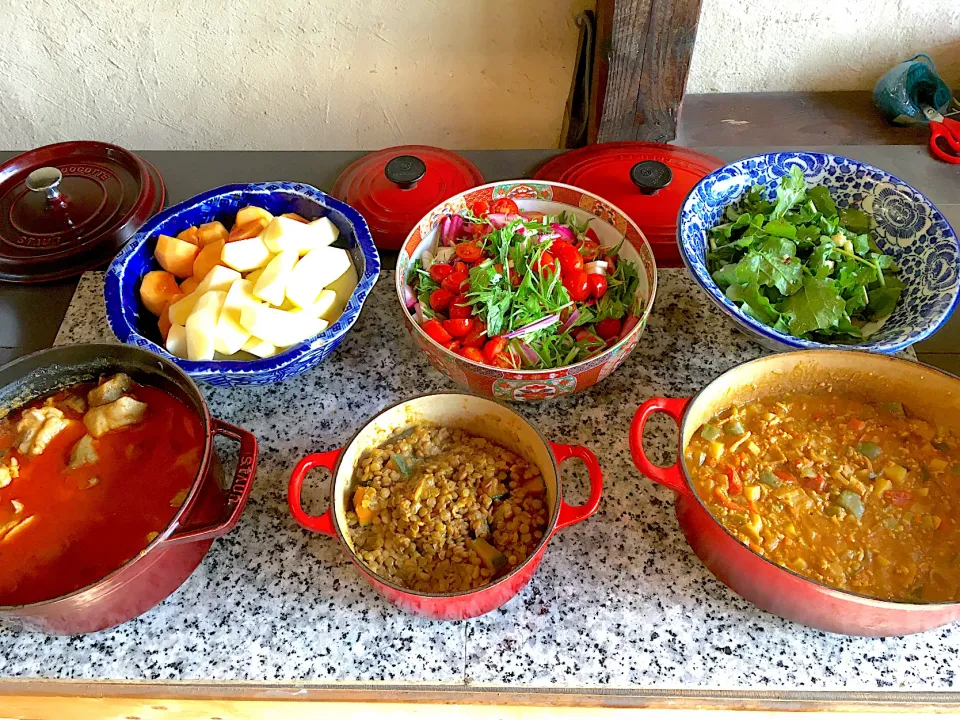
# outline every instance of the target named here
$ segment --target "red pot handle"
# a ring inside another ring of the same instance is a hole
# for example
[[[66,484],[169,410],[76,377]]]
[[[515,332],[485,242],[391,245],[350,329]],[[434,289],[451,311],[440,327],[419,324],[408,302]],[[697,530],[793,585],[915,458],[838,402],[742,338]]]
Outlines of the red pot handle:
[[[218,419],[213,418],[211,431],[215,435],[222,435],[238,442],[240,446],[238,461],[233,480],[227,495],[226,516],[223,520],[200,527],[176,532],[166,539],[165,543],[174,544],[212,539],[226,534],[236,526],[252,491],[258,463],[258,444],[255,436],[250,432]],[[189,525],[189,512],[181,522],[181,525]]]
[[[560,498],[560,510],[555,532],[585,520],[595,513],[599,506],[601,499],[603,482],[602,471],[598,461],[593,452],[584,446],[578,446],[549,442],[558,466],[566,460],[572,457],[580,458],[585,464],[588,471],[590,482],[590,494],[588,500],[583,505],[575,506],[570,505]]]
[[[328,508],[326,512],[319,516],[311,516],[303,510],[301,502],[301,495],[303,483],[307,474],[314,468],[323,467],[333,472],[343,448],[326,452],[308,455],[301,460],[292,472],[288,486],[288,503],[292,515],[299,525],[306,529],[332,537],[336,537],[332,514],[332,507]]]
[[[631,424],[629,444],[633,461],[637,468],[648,478],[678,493],[690,495],[681,467],[682,457],[678,457],[673,465],[665,468],[654,464],[646,456],[643,449],[643,435],[646,422],[653,413],[662,412],[674,419],[679,426],[686,408],[692,398],[653,398],[640,405]]]

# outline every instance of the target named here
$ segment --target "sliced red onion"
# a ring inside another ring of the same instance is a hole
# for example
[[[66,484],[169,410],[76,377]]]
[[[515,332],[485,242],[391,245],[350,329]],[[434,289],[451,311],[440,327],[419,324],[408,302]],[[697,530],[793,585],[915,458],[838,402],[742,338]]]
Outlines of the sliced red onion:
[[[442,227],[441,234],[443,244],[448,246],[455,245],[457,238],[464,223],[463,218],[459,215],[455,214],[446,216],[446,224]]]
[[[626,316],[624,320],[621,331],[616,340],[621,340],[629,334],[636,326],[639,322],[639,317],[631,313]]]
[[[560,320],[559,314],[552,314],[518,329],[503,334],[502,337],[509,339],[520,337],[529,333],[545,329],[550,327]]]
[[[529,344],[522,340],[518,340],[516,346],[522,354],[527,365],[533,366],[539,363],[540,359],[539,355]]]
[[[423,313],[421,304],[418,302],[416,302],[413,307],[413,312],[416,319],[419,324],[423,324],[425,321],[425,317]]]
[[[558,223],[551,223],[551,228],[563,239],[572,243],[576,242],[576,235],[570,228]]]
[[[403,284],[403,297],[405,306],[408,310],[414,307],[417,302],[417,298],[415,294],[408,284]]]
[[[580,316],[579,310],[575,305],[561,327],[559,333],[562,335],[572,328]]]
[[[513,213],[504,214],[500,213],[491,213],[485,216],[486,221],[496,229],[500,229],[507,226],[512,222],[522,219],[520,215]]]
[[[585,264],[584,271],[588,274],[598,274],[605,275],[609,264],[605,261],[599,260]]]

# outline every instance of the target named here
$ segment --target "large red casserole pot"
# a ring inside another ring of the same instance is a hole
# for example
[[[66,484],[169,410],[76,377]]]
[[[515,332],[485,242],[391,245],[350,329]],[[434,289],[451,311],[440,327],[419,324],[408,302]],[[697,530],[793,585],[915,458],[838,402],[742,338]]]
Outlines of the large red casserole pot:
[[[698,497],[682,459],[685,446],[701,424],[730,405],[764,397],[798,393],[826,393],[851,394],[872,402],[901,402],[912,412],[960,433],[960,380],[930,367],[886,356],[841,350],[801,351],[769,356],[735,367],[709,384],[693,398],[652,398],[639,407],[631,426],[630,445],[634,463],[644,475],[676,492],[676,516],[690,546],[711,572],[739,595],[771,613],[824,631],[863,636],[895,636],[930,630],[960,618],[960,602],[918,603],[883,601],[851,592],[837,590],[797,574],[766,559],[738,541],[713,516]],[[650,415],[662,411],[679,423],[678,461],[667,469],[651,463],[642,447],[644,426]]]
[[[0,619],[26,628],[54,634],[74,634],[94,632],[123,623],[151,609],[178,588],[197,567],[215,539],[231,530],[237,523],[251,491],[257,465],[257,441],[251,433],[211,417],[203,397],[194,382],[174,364],[153,353],[128,345],[87,344],[55,348],[32,354],[0,368],[0,408],[13,408],[56,389],[122,371],[139,383],[160,388],[180,399],[199,416],[206,438],[202,462],[186,499],[166,528],[140,554],[109,575],[91,585],[57,598],[21,606],[0,606]],[[223,472],[213,444],[216,434],[239,441],[239,462],[229,489],[222,488]],[[142,475],[130,478],[149,493],[151,485],[149,467]]]
[[[289,483],[288,500],[293,517],[304,528],[337,538],[359,571],[386,600],[411,613],[438,620],[460,620],[475,617],[496,609],[511,599],[529,582],[541,560],[551,537],[560,530],[589,518],[598,509],[602,491],[602,473],[596,458],[588,448],[548,442],[528,423],[512,410],[485,398],[460,393],[443,393],[414,398],[386,409],[369,421],[344,448],[305,457],[293,471]],[[546,486],[550,517],[542,540],[527,560],[495,582],[475,590],[457,593],[435,594],[413,591],[390,582],[371,572],[356,555],[345,529],[349,490],[356,464],[364,452],[381,444],[397,433],[419,422],[459,428],[487,438],[521,455],[539,467]],[[301,491],[307,473],[318,466],[332,470],[330,506],[322,516],[310,516],[302,508]],[[590,479],[590,498],[582,506],[571,506],[563,500],[559,464],[571,457],[578,457],[585,463]]]

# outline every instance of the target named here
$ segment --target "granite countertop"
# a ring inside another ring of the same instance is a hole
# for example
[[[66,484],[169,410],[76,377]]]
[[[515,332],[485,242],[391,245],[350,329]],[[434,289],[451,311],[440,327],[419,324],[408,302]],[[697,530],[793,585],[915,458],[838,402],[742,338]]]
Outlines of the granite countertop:
[[[620,369],[599,385],[575,396],[515,408],[552,439],[588,445],[596,452],[605,472],[604,500],[596,516],[555,536],[533,581],[506,606],[486,616],[458,623],[431,622],[408,615],[382,600],[355,571],[334,540],[301,530],[287,513],[286,486],[290,470],[302,455],[341,446],[371,414],[405,396],[452,387],[412,346],[402,327],[388,263],[360,318],[338,351],[314,371],[275,386],[222,389],[201,386],[215,415],[252,430],[260,440],[261,463],[252,497],[236,530],[216,542],[199,568],[176,593],[147,614],[112,630],[86,636],[60,637],[0,630],[0,676],[135,680],[374,681],[431,685],[625,687],[650,689],[943,690],[951,688],[960,665],[960,631],[951,627],[905,638],[867,639],[828,635],[781,620],[744,602],[711,576],[685,543],[673,512],[672,493],[643,478],[630,462],[626,431],[638,403],[654,395],[688,396],[734,364],[766,353],[739,333],[703,298],[681,270],[661,270],[654,312],[640,344]],[[56,342],[111,341],[102,303],[102,272],[83,276]],[[654,459],[665,465],[676,447],[676,429],[660,416],[647,432]],[[585,472],[570,462],[564,468],[567,500],[578,503],[586,497]],[[326,479],[316,476],[303,492],[308,511],[324,510]]]

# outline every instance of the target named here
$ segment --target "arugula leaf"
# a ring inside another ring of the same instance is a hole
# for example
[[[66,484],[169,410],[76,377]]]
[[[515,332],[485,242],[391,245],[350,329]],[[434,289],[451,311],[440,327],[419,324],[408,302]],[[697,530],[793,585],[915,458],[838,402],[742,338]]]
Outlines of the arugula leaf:
[[[845,310],[845,303],[837,289],[833,280],[827,277],[808,275],[804,277],[801,290],[785,299],[780,305],[779,310],[788,316],[789,327],[792,334],[799,336],[837,324]]]

